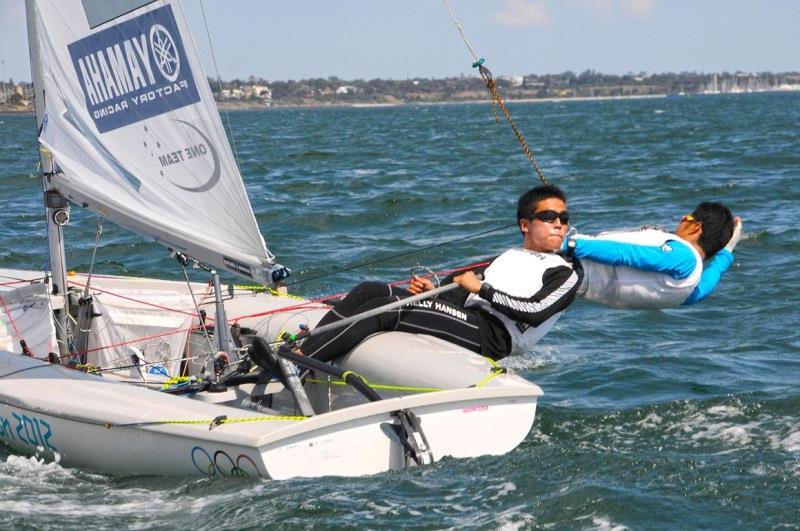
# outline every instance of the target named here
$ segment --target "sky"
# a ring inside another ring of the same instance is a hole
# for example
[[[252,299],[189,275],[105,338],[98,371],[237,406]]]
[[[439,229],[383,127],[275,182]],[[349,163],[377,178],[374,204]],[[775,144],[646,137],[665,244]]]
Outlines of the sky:
[[[495,75],[519,75],[591,70],[612,74],[647,72],[800,71],[800,48],[797,38],[800,15],[800,0],[448,0],[473,48]],[[206,0],[185,0],[184,8],[208,73],[226,80],[254,75],[271,81],[336,76],[343,79],[406,78],[439,78],[471,73],[472,58],[441,0]],[[23,0],[0,0],[0,79],[30,80]],[[215,69],[204,22],[203,9],[217,65]]]

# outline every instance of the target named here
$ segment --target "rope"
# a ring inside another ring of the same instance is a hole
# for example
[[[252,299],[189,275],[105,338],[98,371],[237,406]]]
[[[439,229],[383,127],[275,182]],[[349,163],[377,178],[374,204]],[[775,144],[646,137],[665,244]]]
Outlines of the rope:
[[[379,390],[398,391],[419,392],[417,393],[430,392],[437,392],[445,390],[441,388],[421,387],[381,384],[375,384],[367,382],[362,376],[361,378],[369,388]],[[310,383],[319,384],[327,384],[339,386],[348,386],[349,384],[342,380],[331,380],[331,381],[314,378],[306,378],[305,381]]]
[[[327,308],[325,302],[346,296],[346,293],[339,293],[319,298],[308,300],[300,304],[239,316],[229,319],[229,324],[235,324],[243,319],[261,317],[290,311]],[[181,333],[187,333],[203,329],[211,352],[215,351],[205,326],[199,324],[185,328],[181,328],[157,334],[135,338],[110,344],[87,349],[82,355],[169,336]],[[199,315],[199,308],[190,285],[189,289],[197,313],[187,312],[128,297],[95,287],[91,290],[172,312],[188,315],[195,317]],[[489,264],[488,260],[464,266],[435,272],[434,275],[448,275],[456,272],[465,271]],[[404,284],[409,282],[405,279],[388,283],[393,286]],[[182,265],[183,273],[188,285],[188,274]],[[391,389],[382,387],[378,389],[399,390],[411,390],[411,388],[405,389]],[[69,358],[71,355],[58,356],[62,359]],[[74,281],[69,282],[81,286],[85,285]],[[49,358],[36,357],[46,362]],[[21,338],[12,320],[17,335]],[[10,314],[6,307],[6,312],[11,320]],[[207,322],[213,320],[207,317]],[[283,342],[275,342],[276,345]]]
[[[199,307],[195,298],[184,262],[178,255],[175,255],[180,266],[191,295],[197,316],[200,317],[201,315]],[[216,352],[206,327],[206,318],[204,317],[201,324],[209,349],[208,359]],[[206,294],[210,292],[211,283],[209,281]],[[203,368],[203,373],[205,369],[205,362]],[[227,322],[222,324],[227,326]]]
[[[205,28],[214,66],[215,71],[217,78],[219,90],[219,95],[222,103],[225,102],[222,93],[222,84],[221,77],[217,63],[215,52],[211,38],[204,7],[204,1],[200,0],[200,4]],[[228,111],[224,112],[232,147],[233,153],[237,168],[240,168],[239,159],[235,139],[232,128]]]
[[[484,67],[481,59],[477,65],[473,65],[479,67],[479,72],[492,96],[492,109],[496,123],[500,123],[497,114],[497,107],[499,106],[506,120],[512,129],[522,149],[543,185],[549,183],[537,163],[524,137],[517,127],[499,93],[496,85],[488,68]]]
[[[479,388],[483,386],[491,380],[501,375],[506,373],[506,369],[499,367],[495,367],[490,374],[479,382],[475,387]]]
[[[113,423],[107,422],[102,424],[108,429],[116,427],[141,427],[157,425],[208,425],[212,427],[218,425],[240,423],[270,421],[300,421],[307,420],[308,417],[302,416],[276,415],[274,416],[244,417],[238,418],[222,418],[190,420],[163,420],[127,423]]]
[[[41,279],[23,280],[18,280],[0,283],[0,287],[9,286],[20,284],[33,284],[37,282],[42,281],[45,279],[43,278],[39,278]]]
[[[484,65],[485,60],[479,57],[469,42],[461,26],[454,13],[446,0],[442,0],[448,11],[453,22],[473,58],[472,68],[478,68],[480,74],[492,96],[492,110],[496,123],[500,123],[497,114],[497,107],[499,106],[506,120],[512,129],[522,149],[542,183],[546,185],[548,181],[537,164],[531,151],[524,137],[517,127],[503,101],[499,93],[490,71]]]
[[[59,417],[72,421],[97,426],[102,426],[108,429],[119,427],[141,427],[171,424],[178,425],[182,424],[187,425],[209,425],[209,429],[222,424],[227,424],[268,421],[300,421],[307,420],[308,417],[302,416],[267,416],[232,418],[222,416],[211,419],[186,420],[174,419],[126,423],[116,423],[105,421],[98,421],[91,419],[74,415],[66,414],[59,414]],[[53,414],[51,412],[32,407],[10,402],[4,400],[0,400],[0,404],[6,405],[32,412],[38,413]],[[17,373],[29,369],[45,367],[46,366],[29,367],[15,372]],[[11,373],[0,377],[8,376],[15,373]]]
[[[98,217],[96,223],[96,238],[92,256],[85,286],[84,297],[88,297],[90,294],[90,286],[98,247],[103,228],[102,223],[102,218]]]
[[[517,223],[509,225],[505,225],[466,236],[460,236],[456,238],[427,246],[418,248],[360,263],[355,265],[312,277],[301,279],[286,285],[291,286],[327,277],[331,275],[354,270],[366,266],[406,256],[428,250],[479,237],[513,227],[517,227]]]
[[[479,62],[478,56],[472,47],[463,31],[461,26],[455,15],[449,5],[448,0],[443,0],[443,2],[450,15],[453,22],[466,45],[473,58],[475,63]]]
[[[19,341],[22,352],[24,355],[33,357],[33,353],[27,345],[10,312],[3,297],[0,295],[0,303],[2,306],[17,337]]]
[[[142,300],[136,299],[96,287],[92,287],[93,292],[103,293],[126,300],[147,306],[168,311],[171,312],[197,317],[199,314],[160,305]],[[68,283],[81,287],[85,287],[86,285],[69,279]],[[190,292],[193,298],[194,294],[190,289]]]
[[[87,349],[84,353],[90,353],[94,352],[118,347],[149,340],[181,333],[189,333],[200,327],[198,326],[192,326],[184,329],[176,329],[172,331],[152,335],[148,336],[144,336],[103,346]]]

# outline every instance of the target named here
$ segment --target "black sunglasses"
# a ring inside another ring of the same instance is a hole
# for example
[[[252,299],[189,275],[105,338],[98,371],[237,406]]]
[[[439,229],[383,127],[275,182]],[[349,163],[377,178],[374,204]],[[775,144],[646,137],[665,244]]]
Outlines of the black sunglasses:
[[[547,223],[554,223],[556,219],[560,220],[562,224],[568,224],[570,217],[568,211],[558,212],[551,210],[545,210],[534,213],[526,218],[529,219],[534,219],[534,218]]]

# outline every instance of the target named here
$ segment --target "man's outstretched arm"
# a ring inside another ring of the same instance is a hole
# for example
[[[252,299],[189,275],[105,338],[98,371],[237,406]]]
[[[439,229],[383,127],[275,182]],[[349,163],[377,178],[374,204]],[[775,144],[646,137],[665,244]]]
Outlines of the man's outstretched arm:
[[[628,243],[578,236],[572,238],[574,245],[572,252],[574,257],[614,266],[620,265],[642,270],[667,274],[678,280],[690,277],[697,264],[697,259],[689,246],[682,242],[675,240],[671,240],[661,246],[654,246]],[[565,241],[565,250],[570,241]]]
[[[714,290],[720,281],[723,275],[729,268],[733,262],[735,256],[729,251],[724,249],[717,252],[710,261],[706,263],[700,281],[688,298],[681,305],[690,305],[701,301],[708,297]]]

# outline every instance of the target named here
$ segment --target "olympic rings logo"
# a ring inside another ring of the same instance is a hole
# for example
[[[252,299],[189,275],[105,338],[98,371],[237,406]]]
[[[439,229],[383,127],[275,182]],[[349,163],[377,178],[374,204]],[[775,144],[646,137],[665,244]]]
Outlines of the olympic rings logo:
[[[194,465],[203,475],[209,477],[219,475],[225,477],[255,477],[262,478],[260,471],[253,460],[248,456],[244,454],[239,454],[235,460],[226,452],[222,450],[218,450],[213,453],[213,459],[210,453],[200,446],[194,446],[191,452],[191,458]]]

